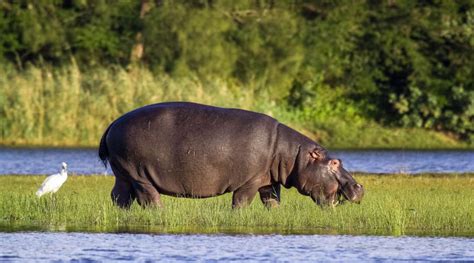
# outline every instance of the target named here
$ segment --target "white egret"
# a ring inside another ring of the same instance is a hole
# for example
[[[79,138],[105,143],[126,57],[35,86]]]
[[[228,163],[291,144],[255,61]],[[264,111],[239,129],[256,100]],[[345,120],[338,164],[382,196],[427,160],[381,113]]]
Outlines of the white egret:
[[[60,173],[54,174],[47,177],[44,181],[41,186],[35,194],[39,197],[47,193],[56,193],[63,184],[67,179],[67,164],[64,162],[62,162],[62,168]]]

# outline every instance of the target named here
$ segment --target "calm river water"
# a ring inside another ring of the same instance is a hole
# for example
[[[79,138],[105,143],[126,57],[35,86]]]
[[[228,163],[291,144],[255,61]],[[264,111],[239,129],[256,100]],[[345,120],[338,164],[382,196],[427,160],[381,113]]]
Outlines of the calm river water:
[[[342,159],[347,170],[354,172],[383,173],[448,173],[452,172],[461,173],[465,173],[474,172],[474,151],[438,151],[379,150],[375,151],[332,151],[333,156]],[[0,174],[49,174],[59,172],[60,163],[64,161],[68,163],[69,171],[76,174],[111,174],[111,170],[106,170],[99,160],[95,149],[59,149],[55,148],[51,149],[43,148],[0,148]]]
[[[347,262],[366,261],[424,261],[428,260],[441,261],[474,261],[474,239],[462,238],[404,237],[305,235],[196,235],[144,234],[107,234],[61,233],[22,232],[18,233],[0,233],[0,261],[20,261],[24,262],[57,261],[89,262],[94,261],[132,261],[147,262],[152,261],[175,262],[189,261],[222,262],[235,261],[258,262],[313,262],[342,261]]]

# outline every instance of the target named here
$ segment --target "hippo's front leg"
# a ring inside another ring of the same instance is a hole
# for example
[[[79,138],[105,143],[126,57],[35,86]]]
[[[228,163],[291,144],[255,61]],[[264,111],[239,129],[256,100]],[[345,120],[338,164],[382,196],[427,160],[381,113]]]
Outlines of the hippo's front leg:
[[[262,202],[267,208],[271,208],[278,207],[280,203],[280,192],[281,188],[280,184],[276,183],[273,184],[268,186],[261,187],[259,190],[260,198]]]
[[[233,192],[232,207],[233,209],[240,208],[244,207],[250,204],[254,198],[258,190],[261,186],[261,180],[257,179],[248,182]]]

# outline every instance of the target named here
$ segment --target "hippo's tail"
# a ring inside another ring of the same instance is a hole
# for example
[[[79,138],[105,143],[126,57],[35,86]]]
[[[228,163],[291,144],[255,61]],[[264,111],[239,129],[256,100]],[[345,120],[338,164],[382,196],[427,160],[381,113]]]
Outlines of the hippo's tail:
[[[109,155],[109,154],[106,142],[106,138],[111,127],[113,123],[109,125],[109,126],[104,133],[101,138],[98,153],[98,155],[100,159],[103,163],[106,168],[107,168],[107,162]]]

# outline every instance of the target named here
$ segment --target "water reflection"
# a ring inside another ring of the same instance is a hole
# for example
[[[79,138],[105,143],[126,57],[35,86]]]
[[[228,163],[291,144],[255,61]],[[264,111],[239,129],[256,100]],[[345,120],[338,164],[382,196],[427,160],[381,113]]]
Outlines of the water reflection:
[[[224,227],[219,226],[211,227],[181,226],[177,226],[173,227],[156,225],[131,225],[125,224],[114,226],[95,226],[71,224],[52,225],[48,224],[26,224],[14,222],[0,221],[0,232],[23,232],[27,231],[38,232],[76,232],[99,233],[114,233],[159,234],[218,234],[237,235],[241,234],[262,235],[280,234],[281,235],[367,235],[378,236],[401,236],[400,232],[387,229],[378,229],[374,228],[364,229],[354,229],[344,228],[340,229],[325,227],[297,228],[293,227],[248,227],[244,226]],[[474,232],[471,230],[468,231],[461,229],[447,231],[443,230],[436,231],[431,229],[428,231],[421,229],[408,228],[403,230],[403,235],[413,236],[464,237],[474,237]]]

